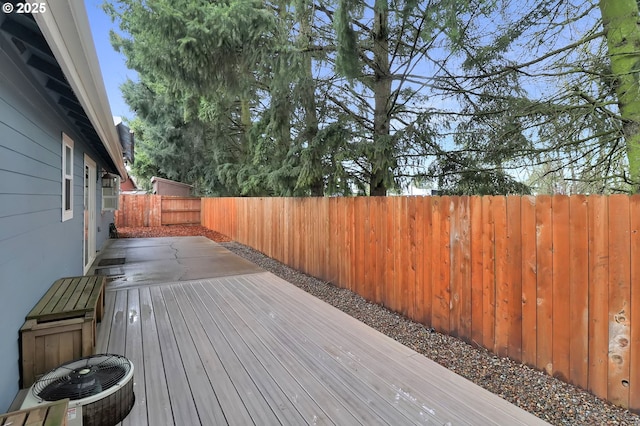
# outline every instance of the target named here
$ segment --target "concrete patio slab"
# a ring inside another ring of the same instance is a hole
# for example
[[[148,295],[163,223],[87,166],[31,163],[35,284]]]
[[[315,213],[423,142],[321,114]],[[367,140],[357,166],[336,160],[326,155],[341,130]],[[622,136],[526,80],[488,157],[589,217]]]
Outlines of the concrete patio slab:
[[[265,272],[262,268],[230,252],[220,245],[204,237],[165,237],[161,238],[144,238],[116,239],[108,241],[88,273],[109,276],[109,288],[113,289],[129,287],[142,284],[157,284],[180,281]],[[98,266],[103,259],[124,258],[124,263],[118,265]]]

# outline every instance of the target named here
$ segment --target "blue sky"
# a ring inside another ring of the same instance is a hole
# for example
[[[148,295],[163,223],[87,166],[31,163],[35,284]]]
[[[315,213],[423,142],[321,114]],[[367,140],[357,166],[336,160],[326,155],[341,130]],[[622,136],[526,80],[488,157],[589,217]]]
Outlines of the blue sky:
[[[125,59],[123,55],[115,51],[111,45],[109,39],[109,31],[117,27],[104,12],[101,7],[105,0],[84,0],[93,37],[95,46],[100,64],[103,78],[113,115],[131,119],[135,116],[126,103],[122,98],[119,86],[128,78],[133,79],[137,79],[137,73],[127,68],[125,64]]]

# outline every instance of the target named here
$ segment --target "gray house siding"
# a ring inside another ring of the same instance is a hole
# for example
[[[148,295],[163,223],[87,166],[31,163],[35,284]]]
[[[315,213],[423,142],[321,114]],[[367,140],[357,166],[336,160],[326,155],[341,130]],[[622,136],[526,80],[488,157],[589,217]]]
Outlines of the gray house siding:
[[[88,148],[81,136],[76,133],[50,100],[25,77],[25,72],[4,51],[0,43],[0,157],[0,357],[4,362],[0,364],[0,410],[6,410],[19,389],[19,330],[27,313],[55,280],[64,276],[83,275],[83,227],[84,153],[97,162],[98,178],[96,185],[97,214],[96,221],[98,229],[96,247],[100,248],[108,237],[108,224],[113,221],[113,213],[107,212],[101,213],[100,164],[98,156]],[[73,218],[62,223],[62,181],[61,177],[62,131],[74,139],[73,174]]]

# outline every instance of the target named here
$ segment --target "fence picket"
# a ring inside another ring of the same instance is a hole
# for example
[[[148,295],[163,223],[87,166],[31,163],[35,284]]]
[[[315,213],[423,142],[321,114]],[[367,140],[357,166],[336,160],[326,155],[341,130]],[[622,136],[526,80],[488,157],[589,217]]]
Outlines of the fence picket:
[[[536,220],[536,198],[532,196],[523,196],[521,202],[521,221],[522,265],[522,362],[531,366],[536,366],[537,346],[537,287],[536,283],[537,271]]]
[[[450,330],[450,319],[451,301],[450,297],[451,259],[451,241],[450,237],[452,209],[452,197],[448,196],[442,196],[440,206],[441,212],[440,233],[439,246],[441,251],[440,260],[441,260],[438,287],[438,299],[440,303],[440,314],[441,322],[440,329],[448,333]]]
[[[413,197],[414,215],[414,235],[413,239],[414,249],[414,263],[415,267],[414,282],[414,318],[420,322],[424,322],[424,289],[425,285],[423,281],[425,270],[425,266],[424,261],[425,257],[424,246],[425,225],[424,220],[424,202],[425,197]]]
[[[328,198],[320,198],[321,211],[320,214],[323,220],[322,225],[322,273],[321,277],[324,281],[328,281],[332,275],[332,269],[330,266],[331,234],[332,230],[332,225],[329,219],[330,199]],[[281,202],[284,204],[285,199],[281,198]]]
[[[365,260],[364,255],[364,237],[365,219],[364,221],[365,208],[364,204],[366,201],[366,197],[355,197],[353,200],[353,235],[354,239],[353,248],[354,257],[353,264],[354,275],[353,282],[354,283],[353,290],[357,293],[363,295],[364,293],[364,264]]]
[[[470,200],[471,253],[471,313],[472,317],[471,330],[471,342],[479,346],[483,346],[483,244],[483,219],[482,198],[474,195]]]
[[[389,231],[387,224],[388,219],[387,200],[381,197],[376,197],[375,202],[377,214],[376,219],[376,257],[374,261],[376,270],[375,296],[374,300],[380,304],[384,304],[384,287],[386,280],[386,274],[387,270],[386,266],[387,254],[387,238]]]
[[[349,222],[348,211],[349,213],[349,203],[343,202],[340,209],[340,218],[339,220],[341,229],[340,242],[340,247],[342,247],[341,265],[340,272],[340,285],[344,288],[349,288],[349,283],[348,283],[350,271],[350,257],[349,234],[349,230],[348,226]]]
[[[464,263],[463,258],[463,230],[464,226],[462,217],[464,213],[460,211],[459,197],[451,198],[449,244],[450,248],[449,293],[449,304],[450,308],[449,323],[449,333],[453,336],[460,337],[461,333],[460,329],[462,320],[463,276]]]
[[[517,361],[522,361],[522,236],[521,209],[522,197],[518,196],[508,196],[507,201],[507,279],[508,287],[507,292],[509,297],[508,310],[509,323],[508,332],[509,336],[508,343],[508,356]]]
[[[609,362],[607,399],[617,405],[628,406],[629,398],[629,374],[630,370],[629,349],[630,335],[629,331],[630,309],[630,234],[629,211],[629,197],[622,195],[611,195],[609,199],[609,258],[613,260],[610,264],[609,269]]]
[[[461,277],[460,306],[460,315],[459,336],[467,342],[471,342],[472,326],[472,289],[473,283],[471,279],[472,266],[471,243],[470,198],[466,196],[460,198],[458,208],[460,215],[460,220],[461,228],[460,232],[461,244],[460,258],[461,264],[459,269]]]
[[[570,249],[569,261],[570,281],[569,285],[570,297],[570,373],[569,378],[572,383],[585,389],[588,387],[588,314],[589,304],[588,285],[584,285],[589,282],[588,271],[588,214],[586,196],[578,195],[570,197]]]
[[[409,309],[407,277],[410,269],[410,260],[408,254],[408,235],[409,231],[408,224],[408,216],[407,197],[396,197],[395,201],[397,224],[398,239],[395,244],[396,274],[396,291],[397,305],[400,311],[404,316],[408,316]]]
[[[421,262],[423,263],[422,286],[422,298],[423,306],[422,323],[432,326],[432,320],[433,300],[432,296],[433,290],[433,276],[432,271],[433,265],[431,261],[433,257],[433,216],[432,197],[425,197],[422,204],[423,224],[423,256]]]
[[[488,349],[493,350],[495,339],[495,269],[495,231],[493,213],[493,197],[483,197],[482,202],[483,231],[482,253],[483,261],[483,346]]]
[[[386,257],[385,261],[386,265],[386,270],[383,294],[384,306],[385,306],[393,310],[397,310],[394,298],[395,266],[395,248],[396,230],[395,226],[396,220],[396,211],[393,198],[386,198],[385,202],[387,210],[386,212],[387,220]]]
[[[609,262],[608,208],[608,197],[593,195],[588,198],[589,220],[589,344],[589,369],[588,390],[602,398],[607,398],[608,354],[608,321],[609,305],[608,298]]]
[[[552,320],[553,310],[553,281],[552,277],[553,271],[553,241],[552,236],[553,226],[551,204],[551,198],[547,196],[539,196],[536,201],[536,216],[537,248],[537,275],[536,279],[537,309],[537,338],[536,367],[549,373],[553,374],[553,356],[552,352],[553,332],[553,324]]]
[[[407,297],[406,295],[407,316],[413,319],[416,315],[416,272],[417,268],[416,261],[417,228],[416,219],[417,214],[416,209],[416,198],[414,197],[406,198],[407,224],[407,256],[408,266],[406,269],[405,285]]]
[[[442,210],[441,205],[444,204],[443,198],[439,197],[432,200],[432,218],[433,228],[431,245],[432,249],[431,258],[432,281],[431,308],[431,325],[438,331],[444,332],[449,325],[447,320],[445,327],[443,316],[442,289],[442,279],[440,270],[442,267],[442,253],[443,251],[441,238],[442,224],[446,221],[442,216]]]
[[[355,270],[355,263],[357,260],[355,257],[356,253],[355,244],[354,207],[353,198],[346,204],[346,211],[345,232],[347,236],[347,241],[346,245],[347,249],[347,260],[346,265],[347,270],[345,287],[352,291],[356,291]]]
[[[636,412],[640,412],[640,283],[640,262],[636,261],[640,258],[640,195],[633,195],[630,199],[630,258],[632,260],[630,274],[631,291],[630,318],[631,327],[630,334],[630,348],[629,363],[630,367],[629,380],[629,408]]]
[[[370,214],[371,208],[370,204],[373,204],[373,200],[367,197],[365,200],[364,207],[361,218],[364,222],[364,228],[362,238],[362,243],[363,247],[362,252],[362,262],[363,266],[362,277],[362,293],[360,293],[366,300],[373,300],[373,296],[372,273],[374,272],[373,267],[376,262],[372,260],[375,255],[375,246],[373,241],[375,237],[375,227],[372,223]]]
[[[508,236],[507,227],[507,206],[505,197],[494,197],[494,216],[495,238],[494,246],[495,248],[495,331],[494,352],[501,356],[508,356],[509,343],[510,309],[509,270],[508,248],[507,241]]]
[[[552,321],[553,333],[552,344],[553,374],[565,381],[569,381],[570,319],[569,311],[571,303],[569,288],[570,277],[569,272],[569,260],[571,256],[569,248],[569,198],[564,195],[555,195],[552,199],[553,220],[552,241],[553,260],[552,267],[552,297],[553,301],[552,312]]]

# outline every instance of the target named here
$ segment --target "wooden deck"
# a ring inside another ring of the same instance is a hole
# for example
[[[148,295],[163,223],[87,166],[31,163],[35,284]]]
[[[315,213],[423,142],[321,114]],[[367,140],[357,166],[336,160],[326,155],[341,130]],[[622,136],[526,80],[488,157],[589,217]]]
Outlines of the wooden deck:
[[[107,287],[105,318],[99,327],[97,351],[123,354],[134,363],[136,405],[122,425],[301,425],[305,424],[370,425],[460,424],[487,425],[546,424],[540,420],[273,275],[267,272],[203,280],[113,289]]]

